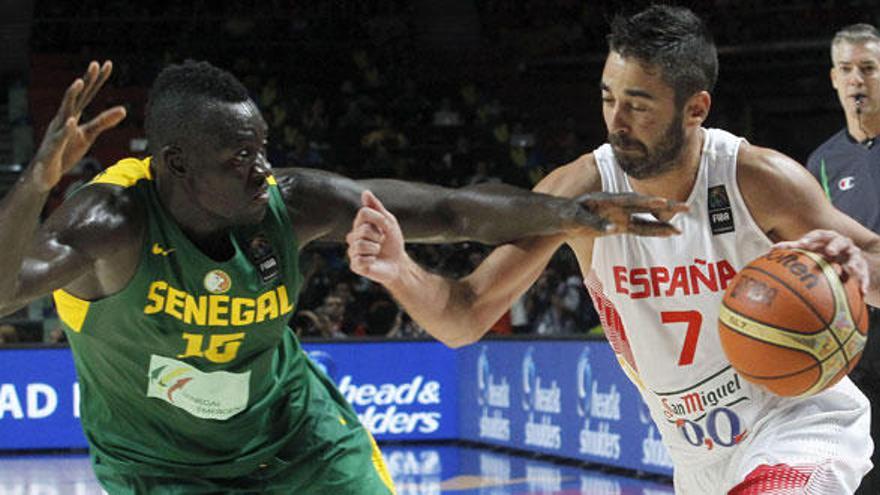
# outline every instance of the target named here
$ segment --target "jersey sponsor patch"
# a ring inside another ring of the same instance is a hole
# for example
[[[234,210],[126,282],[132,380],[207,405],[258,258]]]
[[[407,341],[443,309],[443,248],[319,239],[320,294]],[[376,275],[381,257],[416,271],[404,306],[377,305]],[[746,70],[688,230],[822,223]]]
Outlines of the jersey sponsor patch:
[[[718,372],[689,387],[673,391],[652,391],[658,401],[667,422],[675,425],[685,441],[694,447],[710,450],[719,447],[731,447],[740,443],[748,433],[747,426],[734,409],[737,405],[751,400],[750,392],[736,371],[729,365]]]
[[[223,371],[203,372],[183,362],[174,359],[152,354],[149,367],[147,396],[162,400],[189,413],[194,416],[202,419],[225,420],[244,410],[248,403],[249,395],[250,372],[234,373]]]
[[[708,188],[708,212],[712,234],[716,235],[731,232],[735,230],[732,210],[728,196],[724,185],[719,185]]]

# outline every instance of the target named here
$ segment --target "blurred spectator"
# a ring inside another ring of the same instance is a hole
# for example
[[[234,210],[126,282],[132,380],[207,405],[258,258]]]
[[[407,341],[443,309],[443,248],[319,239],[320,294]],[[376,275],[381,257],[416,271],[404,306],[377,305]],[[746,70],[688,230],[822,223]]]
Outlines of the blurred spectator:
[[[346,306],[342,299],[338,296],[328,295],[324,300],[323,304],[313,311],[309,310],[302,310],[298,312],[294,322],[297,327],[296,332],[303,337],[317,337],[334,339],[347,338],[348,334],[343,329]]]
[[[67,343],[67,338],[65,333],[60,327],[52,328],[47,337],[47,343],[54,344],[60,344]]]
[[[463,123],[459,112],[452,108],[451,100],[447,97],[443,98],[439,107],[435,111],[433,115],[433,125],[440,127],[450,127],[459,126]]]
[[[14,326],[7,324],[2,324],[0,327],[0,345],[13,344],[19,343],[20,340],[16,329]]]
[[[309,108],[302,114],[302,124],[305,132],[309,139],[314,140],[321,141],[325,139],[329,128],[329,118],[325,110],[325,105],[324,101],[321,97],[317,97]]]
[[[427,115],[430,109],[430,102],[419,92],[415,81],[411,78],[406,78],[403,84],[403,89],[399,96],[392,102],[391,108],[403,126],[421,125],[427,121]]]
[[[373,303],[366,314],[365,325],[365,334],[369,336],[385,336],[399,333],[399,328],[403,322],[401,309],[395,303],[385,300],[381,300]]]

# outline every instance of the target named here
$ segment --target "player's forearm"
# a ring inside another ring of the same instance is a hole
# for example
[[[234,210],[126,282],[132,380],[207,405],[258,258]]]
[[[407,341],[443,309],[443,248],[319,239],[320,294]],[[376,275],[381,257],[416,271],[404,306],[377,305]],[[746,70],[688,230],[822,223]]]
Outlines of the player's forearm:
[[[457,189],[450,189],[426,184],[381,179],[360,182],[360,187],[371,189],[397,218],[407,242],[456,242],[469,240],[494,245],[534,236],[558,234],[577,227],[592,228],[601,232],[604,220],[581,206],[573,199],[532,192],[503,184],[481,185]]]
[[[408,257],[398,280],[385,286],[415,320],[433,336],[450,347],[458,347],[478,341],[488,330],[537,279],[564,240],[563,236],[531,238],[497,248],[472,273],[460,280],[455,280],[429,273],[420,267]]]
[[[400,276],[392,283],[386,284],[386,288],[410,316],[431,335],[449,347],[459,347],[479,340],[483,333],[471,310],[475,295],[465,282],[430,273],[407,256],[405,262],[401,263]]]
[[[591,215],[570,199],[531,192],[501,184],[489,186],[478,186],[454,191],[444,205],[451,218],[457,219],[455,231],[462,239],[470,239],[489,244],[499,244],[529,237],[558,234],[575,225],[578,215]]]
[[[32,241],[40,222],[40,214],[49,195],[49,191],[43,191],[32,178],[30,168],[22,173],[15,185],[7,194],[0,203],[0,272],[0,310],[8,302],[13,301],[18,291],[20,274],[25,253]]]

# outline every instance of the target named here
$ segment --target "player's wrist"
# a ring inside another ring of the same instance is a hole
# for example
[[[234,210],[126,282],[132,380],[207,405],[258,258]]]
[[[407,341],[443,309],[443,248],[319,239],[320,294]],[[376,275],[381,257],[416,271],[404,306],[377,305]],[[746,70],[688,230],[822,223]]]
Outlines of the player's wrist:
[[[58,184],[49,182],[42,177],[42,171],[38,169],[43,167],[38,163],[32,163],[19,177],[16,187],[23,192],[41,195],[46,195]]]
[[[427,273],[424,269],[417,264],[404,250],[402,252],[397,262],[398,269],[395,277],[385,282],[385,286],[392,294],[402,296],[413,292],[419,290],[420,282]]]

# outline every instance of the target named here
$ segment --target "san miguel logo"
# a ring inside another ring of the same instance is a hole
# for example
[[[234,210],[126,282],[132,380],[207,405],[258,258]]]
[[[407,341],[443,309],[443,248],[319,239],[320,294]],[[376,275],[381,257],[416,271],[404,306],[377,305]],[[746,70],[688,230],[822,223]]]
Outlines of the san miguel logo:
[[[217,269],[209,271],[205,276],[204,281],[205,289],[214,294],[221,294],[225,293],[230,289],[232,284],[231,279],[228,274],[221,270]]]

